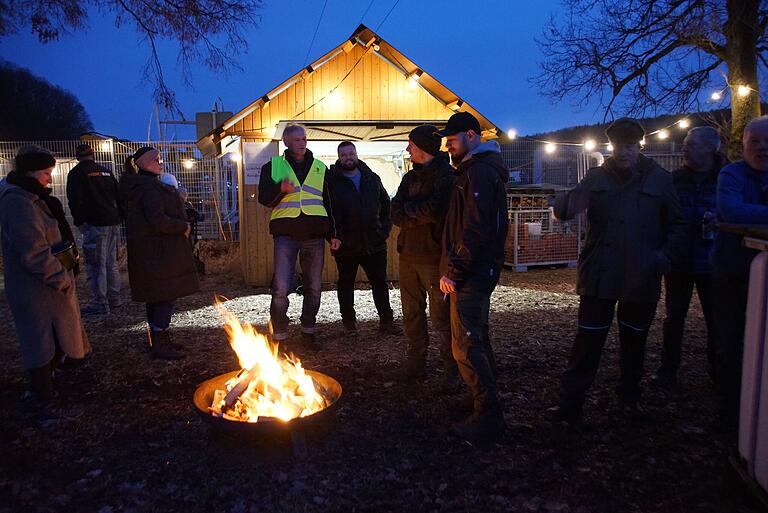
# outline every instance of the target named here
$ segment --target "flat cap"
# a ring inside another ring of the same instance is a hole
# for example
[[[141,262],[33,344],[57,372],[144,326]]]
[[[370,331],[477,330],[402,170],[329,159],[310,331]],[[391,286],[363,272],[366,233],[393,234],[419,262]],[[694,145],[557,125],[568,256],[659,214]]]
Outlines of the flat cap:
[[[634,144],[639,143],[645,137],[645,131],[642,125],[637,120],[625,117],[614,121],[605,131],[606,135],[611,142],[622,143],[629,143]]]

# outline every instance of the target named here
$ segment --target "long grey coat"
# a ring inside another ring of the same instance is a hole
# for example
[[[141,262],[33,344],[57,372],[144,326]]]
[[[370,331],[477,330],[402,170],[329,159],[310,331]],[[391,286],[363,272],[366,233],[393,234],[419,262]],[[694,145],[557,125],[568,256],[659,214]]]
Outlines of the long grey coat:
[[[660,293],[662,273],[669,271],[670,261],[685,247],[686,225],[673,184],[672,175],[651,159],[640,155],[636,169],[629,180],[623,184],[617,179],[613,157],[607,159],[603,166],[590,169],[575,190],[557,200],[554,214],[560,219],[569,219],[575,214],[573,196],[576,190],[589,191],[586,238],[578,262],[577,294],[629,302],[647,303],[657,301]]]
[[[51,246],[62,241],[57,222],[44,202],[37,196],[19,187],[3,181],[0,185],[0,236],[2,240],[5,291],[13,317],[22,352],[22,361],[25,368],[36,368],[47,364],[54,356],[56,340],[68,357],[80,359],[84,357],[91,349],[81,322],[73,272],[65,270],[51,252]]]

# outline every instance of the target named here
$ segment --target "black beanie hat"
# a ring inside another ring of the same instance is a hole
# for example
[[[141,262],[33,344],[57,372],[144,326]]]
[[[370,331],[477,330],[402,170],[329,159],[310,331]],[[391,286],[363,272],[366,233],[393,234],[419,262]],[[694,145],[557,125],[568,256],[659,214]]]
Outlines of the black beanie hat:
[[[20,174],[24,175],[30,172],[47,169],[55,166],[56,161],[52,154],[46,150],[36,145],[30,145],[19,148],[15,158],[15,171]]]
[[[75,153],[76,158],[80,159],[92,156],[94,155],[94,150],[90,145],[86,144],[81,144],[77,146]]]
[[[433,156],[438,154],[440,150],[442,138],[436,134],[437,131],[437,127],[430,125],[421,125],[413,129],[409,134],[409,140],[413,142],[420,149]]]

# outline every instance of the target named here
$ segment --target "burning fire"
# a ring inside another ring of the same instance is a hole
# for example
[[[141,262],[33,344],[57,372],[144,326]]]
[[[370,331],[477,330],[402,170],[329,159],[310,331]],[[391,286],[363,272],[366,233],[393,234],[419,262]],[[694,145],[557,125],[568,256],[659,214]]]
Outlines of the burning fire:
[[[231,345],[238,357],[242,370],[237,376],[226,382],[226,390],[216,390],[211,407],[212,414],[232,420],[247,422],[256,422],[263,417],[276,418],[285,421],[310,415],[323,409],[328,402],[322,386],[306,373],[299,359],[293,355],[278,355],[278,344],[270,343],[266,336],[255,331],[250,324],[243,324],[217,300],[216,305],[225,322],[225,328]]]

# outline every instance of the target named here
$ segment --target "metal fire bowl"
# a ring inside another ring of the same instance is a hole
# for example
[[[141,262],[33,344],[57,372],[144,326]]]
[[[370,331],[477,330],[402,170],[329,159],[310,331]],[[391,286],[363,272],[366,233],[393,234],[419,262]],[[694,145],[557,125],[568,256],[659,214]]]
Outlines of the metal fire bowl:
[[[235,371],[217,376],[201,383],[196,389],[193,397],[193,401],[203,420],[218,429],[236,433],[267,435],[280,432],[290,432],[303,429],[321,422],[332,414],[335,410],[342,393],[342,388],[338,381],[331,377],[322,373],[305,369],[305,372],[326,389],[333,399],[324,409],[305,417],[300,417],[287,421],[270,418],[263,418],[256,422],[233,421],[225,418],[212,415],[209,408],[213,400],[215,390],[225,388],[225,383],[241,371]]]

